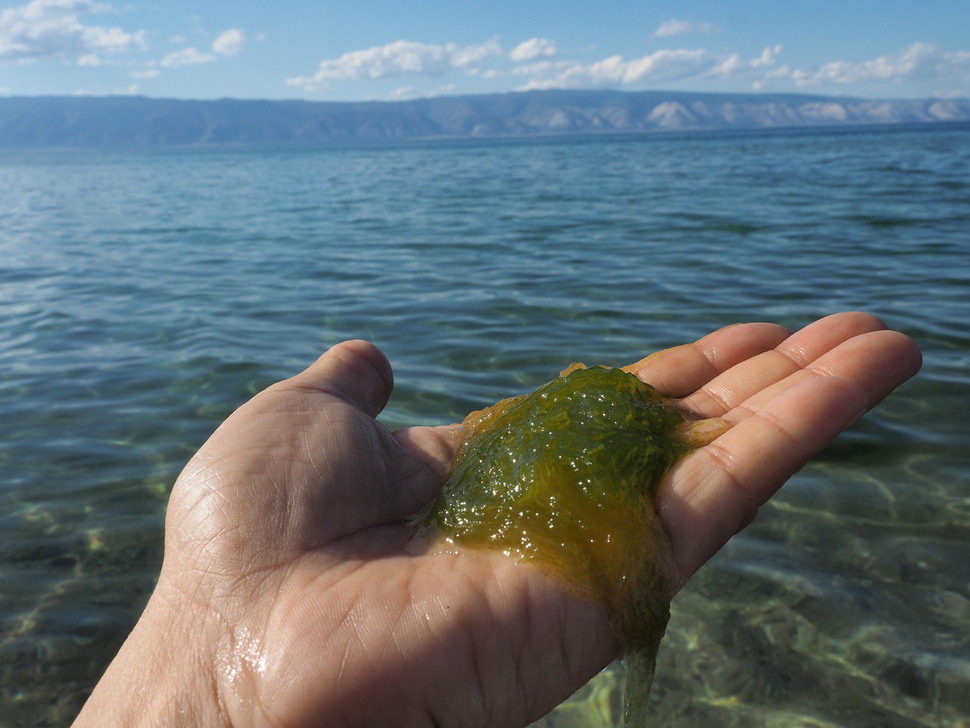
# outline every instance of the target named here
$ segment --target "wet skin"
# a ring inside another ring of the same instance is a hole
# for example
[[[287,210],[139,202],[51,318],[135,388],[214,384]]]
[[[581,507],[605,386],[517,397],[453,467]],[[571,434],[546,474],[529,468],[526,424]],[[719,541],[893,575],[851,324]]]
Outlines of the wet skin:
[[[352,340],[333,347],[305,371],[270,388],[239,408],[192,458],[174,486],[166,516],[165,556],[156,587],[139,621],[92,694],[75,725],[338,726],[415,726],[516,728],[544,716],[617,656],[619,646],[604,609],[561,586],[561,580],[490,549],[462,548],[462,554],[414,552],[412,518],[434,502],[455,457],[461,427],[418,427],[390,432],[375,419],[388,400],[393,379],[388,360],[371,344]],[[831,315],[794,333],[773,324],[744,324],[718,330],[692,343],[648,357],[627,368],[675,399],[677,408],[734,423],[730,430],[680,459],[663,479],[658,496],[660,517],[673,551],[675,590],[753,517],[762,503],[841,431],[919,370],[920,351],[913,341],[865,313]]]
[[[602,605],[630,660],[634,679],[628,687],[627,710],[631,713],[646,705],[658,646],[666,627],[673,590],[673,568],[670,545],[656,512],[656,495],[660,482],[672,466],[690,450],[716,437],[725,427],[691,423],[652,387],[619,368],[572,366],[559,377],[527,395],[507,399],[467,416],[453,471],[441,490],[432,518],[447,544],[468,548],[493,549],[543,569],[571,590]]]

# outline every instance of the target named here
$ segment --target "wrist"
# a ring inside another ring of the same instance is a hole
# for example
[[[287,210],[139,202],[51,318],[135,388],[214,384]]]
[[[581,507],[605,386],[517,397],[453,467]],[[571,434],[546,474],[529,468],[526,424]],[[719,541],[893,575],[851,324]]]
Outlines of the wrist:
[[[73,728],[122,726],[136,728],[144,726],[231,726],[219,702],[215,671],[204,617],[182,607],[178,608],[162,595],[161,585],[154,593],[145,610],[121,649],[104,674],[76,720]]]

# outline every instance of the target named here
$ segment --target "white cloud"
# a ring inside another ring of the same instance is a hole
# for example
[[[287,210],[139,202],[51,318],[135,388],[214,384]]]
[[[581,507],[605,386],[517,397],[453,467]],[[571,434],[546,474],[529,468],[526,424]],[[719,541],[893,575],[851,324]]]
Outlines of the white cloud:
[[[653,38],[665,38],[684,35],[697,34],[708,35],[720,32],[720,28],[715,25],[708,23],[696,23],[675,19],[671,19],[661,24],[651,36]]]
[[[215,55],[202,52],[195,48],[190,46],[168,54],[159,62],[161,66],[167,68],[173,68],[191,65],[195,65],[213,62],[218,59]]]
[[[451,42],[445,46],[452,65],[459,68],[466,68],[478,65],[489,57],[501,55],[504,51],[494,36],[481,45],[459,46]]]
[[[532,77],[522,89],[641,86],[675,82],[686,82],[715,77],[722,79],[733,78],[749,74],[754,70],[773,63],[781,47],[765,49],[757,59],[745,60],[736,54],[728,55],[718,54],[702,49],[666,49],[638,58],[627,60],[620,56],[613,56],[591,64],[570,61],[542,62],[520,67],[513,73]]]
[[[454,83],[443,85],[429,91],[422,90],[412,86],[405,86],[394,90],[389,97],[390,100],[407,100],[419,98],[429,98],[455,92],[459,88]]]
[[[233,56],[240,53],[246,40],[245,35],[241,30],[233,28],[222,32],[215,40],[212,45],[212,50],[216,53],[223,56]]]
[[[757,58],[746,61],[737,53],[727,56],[711,67],[707,75],[724,79],[737,77],[760,69],[774,66],[782,49],[782,45],[777,45],[771,48],[765,48]]]
[[[133,45],[144,46],[143,36],[144,32],[140,32],[137,38],[131,34],[117,27],[108,28],[95,26],[93,27],[83,27],[82,34],[86,47],[111,52],[123,52]]]
[[[757,79],[752,82],[752,87],[756,90],[764,90],[769,83],[777,79],[786,79],[790,78],[792,71],[791,67],[786,64],[770,70],[763,74],[761,78]]]
[[[970,51],[946,52],[934,45],[923,43],[915,43],[899,53],[855,63],[840,61],[830,62],[814,68],[791,70],[789,76],[800,87],[834,84],[859,84],[873,82],[885,82],[896,83],[914,79],[952,78],[970,83]]]
[[[521,62],[533,60],[537,58],[546,58],[558,55],[558,50],[555,41],[543,38],[533,38],[521,43],[512,50],[509,55],[510,59],[517,62]]]
[[[389,99],[399,101],[420,98],[422,94],[421,90],[413,86],[404,86],[396,89],[390,94]]]
[[[502,54],[502,49],[497,40],[493,38],[480,45],[462,46],[452,43],[441,45],[402,40],[385,45],[346,53],[335,59],[322,61],[317,71],[312,76],[287,79],[286,84],[309,90],[319,90],[329,88],[330,81],[373,80],[402,77],[436,77],[458,67],[469,73],[488,57]]]
[[[145,47],[145,31],[129,32],[117,27],[86,25],[81,21],[81,15],[103,13],[111,10],[110,6],[88,0],[32,0],[28,4],[0,10],[0,64],[63,59],[78,59],[89,65],[99,52],[117,53]]]
[[[770,48],[766,47],[758,58],[751,61],[750,64],[752,68],[757,68],[774,66],[777,61],[777,57],[781,52],[784,46],[780,45],[776,45]]]
[[[245,34],[240,29],[229,29],[219,34],[212,44],[212,52],[204,52],[191,45],[168,54],[158,63],[162,68],[173,68],[211,63],[219,60],[220,56],[224,57],[236,55],[241,52],[246,40]]]

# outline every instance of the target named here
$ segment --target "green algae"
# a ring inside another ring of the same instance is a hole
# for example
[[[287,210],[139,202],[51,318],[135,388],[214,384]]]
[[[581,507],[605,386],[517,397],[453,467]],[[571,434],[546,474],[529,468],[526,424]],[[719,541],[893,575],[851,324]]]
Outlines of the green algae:
[[[666,628],[672,594],[673,568],[669,542],[656,512],[656,492],[665,474],[695,443],[688,444],[684,415],[668,406],[656,390],[624,370],[598,367],[572,369],[528,395],[508,399],[468,416],[463,424],[465,433],[452,472],[443,487],[432,517],[447,540],[464,547],[494,549],[543,569],[570,590],[602,604],[627,655],[629,675],[626,702],[627,725],[643,722],[659,643]]]

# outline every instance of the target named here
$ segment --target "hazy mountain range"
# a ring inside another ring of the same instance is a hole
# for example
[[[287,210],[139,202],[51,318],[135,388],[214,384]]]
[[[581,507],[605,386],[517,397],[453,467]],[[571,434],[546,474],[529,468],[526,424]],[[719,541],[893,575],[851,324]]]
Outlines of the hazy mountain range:
[[[702,130],[970,121],[970,99],[875,100],[789,94],[727,94],[550,90],[474,96],[450,96],[394,102],[329,102],[246,100],[175,100],[125,96],[103,97],[0,97],[0,148],[77,148],[276,143],[340,144],[426,138],[492,137],[690,130]]]

